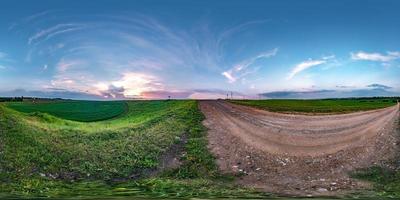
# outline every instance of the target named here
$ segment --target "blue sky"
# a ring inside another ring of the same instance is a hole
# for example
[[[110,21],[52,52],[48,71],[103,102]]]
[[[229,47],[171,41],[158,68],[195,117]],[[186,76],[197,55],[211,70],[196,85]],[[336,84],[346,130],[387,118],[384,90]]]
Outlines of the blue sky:
[[[215,98],[224,97],[227,91],[233,91],[236,97],[297,98],[315,98],[361,96],[386,96],[400,95],[400,1],[311,1],[165,1],[110,1],[30,1],[15,0],[0,2],[0,96],[35,96],[85,99],[156,98]]]

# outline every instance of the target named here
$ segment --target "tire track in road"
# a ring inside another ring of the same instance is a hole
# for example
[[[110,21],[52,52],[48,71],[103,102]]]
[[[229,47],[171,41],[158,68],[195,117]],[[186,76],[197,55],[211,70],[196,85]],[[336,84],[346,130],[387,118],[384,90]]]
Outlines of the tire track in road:
[[[350,114],[330,115],[314,116],[281,114],[264,111],[255,111],[254,109],[221,101],[203,101],[201,104],[202,109],[206,116],[213,115],[218,117],[217,125],[223,127],[233,135],[240,138],[247,144],[269,153],[282,154],[298,156],[315,156],[334,153],[347,148],[362,145],[364,141],[375,136],[389,122],[394,119],[398,113],[399,105],[394,106],[378,110],[354,113]]]

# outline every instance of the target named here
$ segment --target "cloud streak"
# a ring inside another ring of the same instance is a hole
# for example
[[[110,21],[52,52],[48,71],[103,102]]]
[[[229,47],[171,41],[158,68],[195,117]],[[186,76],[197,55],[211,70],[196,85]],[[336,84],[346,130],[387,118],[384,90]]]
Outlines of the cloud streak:
[[[351,53],[351,59],[354,60],[363,60],[368,61],[385,62],[389,62],[395,60],[400,59],[400,52],[387,52],[387,54],[375,53],[369,53],[361,51],[360,51],[356,53]]]
[[[39,40],[44,38],[44,40],[50,39],[50,38],[60,34],[72,31],[84,29],[82,28],[86,27],[82,24],[66,23],[68,24],[58,24],[54,26],[40,31],[29,37],[28,42],[29,45],[33,43],[34,42],[38,42]]]
[[[337,60],[335,60],[335,55],[332,55],[328,56],[324,56],[320,59],[316,60],[310,59],[302,62],[296,65],[290,72],[286,78],[286,80],[290,80],[299,73],[310,68],[321,65],[329,63],[336,63],[337,65]]]
[[[257,60],[265,58],[269,58],[274,56],[277,54],[278,50],[278,48],[275,48],[269,51],[265,52],[264,52],[256,56],[244,61],[236,65],[230,69],[221,73],[228,81],[229,83],[233,83],[237,81],[239,79],[250,73],[252,73],[252,71],[248,71],[247,69],[257,61]]]
[[[306,60],[308,61],[304,61],[296,65],[289,74],[286,79],[289,80],[290,80],[299,73],[305,70],[315,66],[316,66],[327,63],[326,62],[326,60]]]

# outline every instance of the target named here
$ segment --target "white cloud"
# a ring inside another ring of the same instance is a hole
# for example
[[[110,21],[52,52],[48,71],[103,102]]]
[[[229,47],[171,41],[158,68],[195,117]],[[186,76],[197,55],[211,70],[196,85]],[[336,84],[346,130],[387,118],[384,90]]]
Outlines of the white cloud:
[[[145,92],[158,90],[162,89],[163,85],[159,82],[158,78],[152,75],[145,74],[132,72],[128,72],[123,74],[121,80],[115,81],[111,83],[113,86],[123,88],[124,92],[123,93],[125,97],[136,97],[140,96],[142,92]]]
[[[326,66],[333,65],[338,65],[339,63],[336,58],[336,56],[332,54],[333,55],[326,56],[322,56],[321,59],[316,60],[310,59],[302,62],[296,65],[291,71],[288,75],[286,79],[289,80],[291,79],[299,73],[312,67],[324,64],[328,65]]]
[[[44,71],[48,69],[48,65],[46,63],[43,67],[43,69]]]
[[[305,61],[300,63],[295,66],[289,74],[287,78],[287,80],[288,80],[292,79],[295,75],[305,70],[314,66],[315,66],[319,65],[324,64],[328,61],[324,60],[310,60],[312,59]]]
[[[365,60],[370,61],[385,62],[389,62],[398,59],[400,59],[400,52],[387,52],[387,54],[386,55],[379,53],[368,53],[361,51],[360,51],[356,53],[351,53],[351,59],[356,60]]]
[[[256,56],[246,60],[236,65],[232,68],[228,70],[221,73],[225,78],[227,78],[229,83],[233,83],[237,81],[240,78],[250,73],[253,73],[250,71],[246,71],[246,69],[250,67],[253,63],[259,59],[263,58],[267,58],[272,57],[276,55],[278,51],[278,48],[277,48],[270,50],[271,51],[264,52]]]
[[[6,66],[0,65],[0,69],[6,69]]]
[[[222,75],[226,77],[230,83],[232,83],[236,81],[237,80],[234,76],[233,78],[232,72],[233,74],[232,70],[229,70],[222,73]]]

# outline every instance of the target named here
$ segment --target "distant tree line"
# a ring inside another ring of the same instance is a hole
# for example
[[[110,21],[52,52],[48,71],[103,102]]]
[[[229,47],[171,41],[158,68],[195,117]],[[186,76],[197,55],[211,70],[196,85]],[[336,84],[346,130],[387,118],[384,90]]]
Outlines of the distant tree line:
[[[0,102],[19,102],[28,101],[32,102],[39,101],[50,101],[65,100],[61,98],[42,98],[30,97],[26,97],[22,96],[20,97],[0,97]]]
[[[0,97],[0,102],[21,102],[23,101],[23,97]]]

